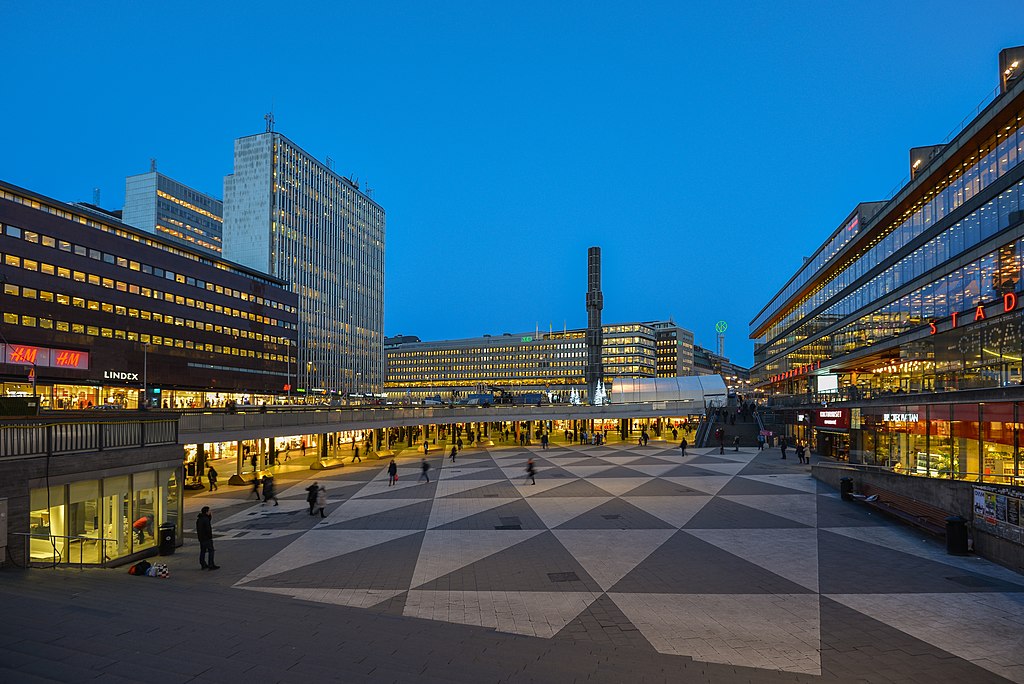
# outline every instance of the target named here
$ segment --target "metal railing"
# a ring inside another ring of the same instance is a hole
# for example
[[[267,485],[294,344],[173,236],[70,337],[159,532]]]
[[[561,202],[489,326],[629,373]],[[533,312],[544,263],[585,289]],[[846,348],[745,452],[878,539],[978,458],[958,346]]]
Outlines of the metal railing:
[[[35,419],[0,423],[0,458],[13,458],[78,453],[177,444],[177,419],[176,418],[95,421]]]
[[[97,557],[102,559],[95,562],[90,562],[89,565],[102,565],[109,560],[106,556],[105,551],[107,542],[117,543],[116,539],[111,538],[95,537],[84,535],[57,535],[19,532],[13,532],[14,536],[24,537],[24,557],[27,567],[34,563],[38,565],[49,565],[56,567],[65,563],[71,564],[71,559],[65,561],[64,556],[57,548],[56,540],[66,540],[65,550],[69,552],[71,543],[77,541],[82,543],[78,545],[79,557],[77,565],[81,568],[85,565],[84,558],[84,552],[85,542],[96,542],[101,544],[102,557],[97,553]],[[42,561],[32,561],[30,544],[33,539],[46,540],[53,551],[52,560]]]

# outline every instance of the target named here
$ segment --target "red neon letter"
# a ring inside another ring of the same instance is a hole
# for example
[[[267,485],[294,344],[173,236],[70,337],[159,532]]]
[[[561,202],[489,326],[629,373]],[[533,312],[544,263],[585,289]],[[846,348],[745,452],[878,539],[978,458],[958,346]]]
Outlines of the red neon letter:
[[[974,319],[976,321],[981,320],[985,320],[984,307],[979,305],[976,309],[976,313]]]
[[[930,334],[933,335],[937,333],[937,329],[936,325],[934,321],[930,321],[929,323],[930,329]]]
[[[1004,312],[1008,312],[1014,310],[1017,304],[1017,299],[1015,293],[1011,293],[1004,294]]]
[[[957,327],[957,323],[958,313],[953,311],[952,316],[952,327],[955,328]]]

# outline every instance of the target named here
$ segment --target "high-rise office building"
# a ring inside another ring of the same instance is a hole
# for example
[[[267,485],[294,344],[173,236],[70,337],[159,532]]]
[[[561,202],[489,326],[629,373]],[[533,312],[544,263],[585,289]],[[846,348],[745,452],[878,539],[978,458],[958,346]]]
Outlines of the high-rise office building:
[[[200,249],[220,256],[222,252],[223,203],[219,200],[183,184],[153,170],[147,173],[126,177],[125,202],[122,219],[127,224],[189,247]]]
[[[280,133],[270,131],[237,139],[234,148],[234,173],[225,178],[224,253],[228,258],[289,282],[299,298],[296,390],[317,393],[380,392],[384,382],[383,351],[385,210],[360,190],[358,185],[332,171]]]

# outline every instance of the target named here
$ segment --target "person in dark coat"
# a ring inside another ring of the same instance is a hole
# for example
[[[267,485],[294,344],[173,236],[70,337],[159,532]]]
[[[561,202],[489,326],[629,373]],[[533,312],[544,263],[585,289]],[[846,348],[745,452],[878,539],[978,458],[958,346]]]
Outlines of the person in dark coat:
[[[430,481],[429,477],[428,472],[430,465],[425,458],[421,460],[421,475],[420,480],[425,479],[428,485]]]
[[[683,457],[687,456],[686,455],[686,450],[688,443],[684,435],[680,443],[681,455]]]
[[[740,440],[741,442],[740,437],[739,435],[735,435],[733,440],[734,446],[734,451],[739,452]]]
[[[307,494],[307,501],[309,505],[309,514],[311,517],[314,513],[314,509],[317,499],[317,495],[319,488],[318,483],[315,483],[306,488]]]
[[[354,454],[351,462],[353,463],[357,461],[357,460],[361,463],[362,460],[360,456],[359,447],[360,446],[356,445],[354,447]]]
[[[457,446],[453,445],[451,449],[450,456],[450,460],[451,462],[455,462],[456,456],[458,452],[458,450]]]
[[[536,471],[535,468],[534,463],[532,458],[529,458],[527,464],[526,469],[527,477],[531,479],[532,484],[536,485],[535,476]]]
[[[262,479],[263,489],[263,500],[265,504],[267,502],[273,498],[275,506],[279,505],[276,495],[273,478],[268,475],[264,475]]]
[[[203,506],[197,517],[196,527],[197,535],[200,546],[200,552],[199,561],[202,569],[216,570],[220,568],[214,563],[214,551],[212,527],[212,513],[208,506]]]
[[[214,467],[211,465],[207,474],[209,485],[209,491],[214,491],[218,489],[217,480],[218,474]]]
[[[780,436],[778,440],[781,451],[781,459],[787,459],[786,454],[787,444],[785,436]]]
[[[396,484],[397,480],[397,466],[395,460],[392,458],[388,467],[389,481],[389,486]]]

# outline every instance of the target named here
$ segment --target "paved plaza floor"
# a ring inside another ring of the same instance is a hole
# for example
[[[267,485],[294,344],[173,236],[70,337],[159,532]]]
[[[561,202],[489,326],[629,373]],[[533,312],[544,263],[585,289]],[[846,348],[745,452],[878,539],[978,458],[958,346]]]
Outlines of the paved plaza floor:
[[[978,558],[948,556],[941,544],[846,501],[778,451],[691,449],[684,458],[677,447],[657,440],[649,445],[466,448],[454,462],[431,453],[430,484],[420,481],[419,457],[399,459],[399,482],[389,488],[385,461],[366,461],[332,471],[284,473],[278,476],[279,507],[254,501],[248,488],[227,488],[187,497],[186,531],[203,504],[214,509],[218,571],[200,571],[194,534],[169,558],[170,579],[132,578],[124,570],[7,570],[0,574],[0,681],[130,681],[556,682],[1024,682],[1024,577]],[[305,488],[316,481],[327,485],[327,518],[308,516]],[[537,464],[536,485],[525,477],[528,456]]]

